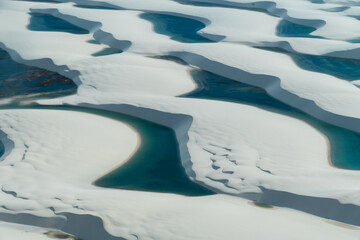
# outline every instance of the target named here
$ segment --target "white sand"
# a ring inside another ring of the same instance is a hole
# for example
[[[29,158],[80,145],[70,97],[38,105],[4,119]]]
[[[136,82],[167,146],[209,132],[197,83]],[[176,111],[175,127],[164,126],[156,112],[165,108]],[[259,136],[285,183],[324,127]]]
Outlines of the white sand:
[[[171,113],[179,113],[191,116],[194,121],[188,133],[189,137],[188,148],[192,164],[183,163],[190,178],[219,192],[232,194],[259,193],[261,187],[307,196],[327,198],[359,205],[359,172],[342,170],[329,165],[327,140],[315,129],[301,121],[246,105],[206,100],[180,98],[176,96],[192,91],[196,87],[188,73],[188,67],[164,60],[146,57],[158,55],[172,55],[182,57],[193,65],[236,80],[263,86],[277,97],[291,101],[295,98],[285,98],[281,91],[315,102],[314,107],[303,109],[310,112],[322,111],[340,115],[340,125],[345,123],[346,117],[353,117],[358,122],[360,115],[359,105],[360,99],[359,89],[347,81],[323,74],[306,71],[297,67],[287,55],[252,48],[238,42],[246,42],[250,45],[260,43],[272,45],[285,42],[297,51],[315,54],[322,54],[355,49],[359,45],[338,41],[359,35],[359,22],[343,13],[333,13],[321,10],[322,6],[301,0],[292,1],[278,0],[277,7],[286,9],[286,17],[318,27],[319,20],[327,23],[313,34],[333,39],[327,40],[277,37],[274,32],[279,19],[263,13],[235,9],[186,6],[168,0],[146,1],[128,0],[116,1],[105,1],[131,10],[118,11],[74,8],[71,3],[58,4],[6,1],[0,3],[0,21],[12,23],[0,25],[0,45],[10,51],[15,60],[59,72],[72,77],[79,86],[78,95],[41,103],[54,104],[58,103],[128,104]],[[119,122],[88,114],[62,111],[24,110],[0,110],[0,127],[16,145],[0,166],[0,179],[2,190],[0,197],[1,212],[14,213],[27,213],[48,217],[60,212],[95,215],[103,220],[108,233],[128,239],[265,239],[358,239],[358,230],[331,224],[317,217],[289,209],[265,209],[250,205],[242,198],[223,195],[193,198],[176,195],[97,188],[91,185],[94,180],[127,159],[135,150],[139,140],[134,130]],[[144,11],[162,11],[179,16],[186,16],[203,22],[208,26],[199,33],[213,39],[224,36],[224,42],[205,44],[185,44],[173,41],[168,37],[153,32],[152,24],[138,17]],[[47,12],[88,29],[94,34],[83,35],[55,32],[36,32],[27,30],[29,8],[37,12]],[[103,49],[105,45],[122,48],[125,53],[95,58],[90,55]],[[264,79],[242,78],[241,70],[254,74],[264,74]],[[93,37],[104,45],[98,45],[87,43]],[[67,69],[80,71],[80,76],[71,75]],[[271,83],[272,76],[279,79],[278,85]],[[227,71],[224,66],[232,67],[234,71]],[[196,55],[208,60],[198,61]],[[356,129],[359,125],[355,124],[348,127]],[[150,114],[147,119],[155,121]]]

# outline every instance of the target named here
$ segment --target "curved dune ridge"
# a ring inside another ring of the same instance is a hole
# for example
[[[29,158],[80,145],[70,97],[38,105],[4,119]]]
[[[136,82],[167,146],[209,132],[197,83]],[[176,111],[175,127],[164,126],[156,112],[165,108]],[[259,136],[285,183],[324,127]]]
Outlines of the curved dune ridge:
[[[26,99],[22,99],[23,82],[12,95],[4,97],[0,111],[0,137],[4,147],[0,149],[0,220],[42,227],[25,231],[31,238],[33,233],[40,239],[56,236],[54,228],[84,239],[318,239],[357,239],[360,222],[359,182],[360,116],[359,62],[360,8],[353,1],[339,0],[280,0],[253,2],[249,0],[146,0],[28,0],[18,1],[3,0],[0,4],[0,21],[8,24],[0,24],[0,45],[14,61],[45,70],[65,79],[76,90],[47,96],[41,93]],[[146,135],[138,121],[146,120],[168,130],[161,142],[150,137],[159,135]],[[132,162],[141,152],[142,143],[153,142],[152,149],[163,154],[163,159]],[[9,233],[6,239],[24,235],[22,227],[0,224],[0,228]],[[106,118],[104,110],[129,117],[136,124],[128,125],[125,120]],[[163,162],[168,158],[176,162]],[[35,101],[36,105],[24,106]],[[11,101],[15,98],[27,101]],[[83,108],[91,112],[78,111]]]

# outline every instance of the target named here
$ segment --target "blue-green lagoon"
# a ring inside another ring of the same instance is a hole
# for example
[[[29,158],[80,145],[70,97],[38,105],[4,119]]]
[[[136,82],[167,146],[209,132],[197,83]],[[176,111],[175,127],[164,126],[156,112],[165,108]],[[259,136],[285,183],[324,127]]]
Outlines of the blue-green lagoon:
[[[280,48],[268,47],[256,47],[264,50],[277,52],[285,54],[291,57],[296,64],[301,68],[305,70],[310,71],[327,74],[338,78],[350,81],[356,80],[360,80],[360,60],[343,58],[337,57],[326,56],[320,55],[321,56],[290,52],[286,51]]]
[[[213,192],[191,181],[186,174],[181,162],[178,144],[176,136],[172,129],[132,116],[116,112],[91,108],[65,105],[61,106],[53,106],[33,105],[25,107],[4,107],[1,109],[31,109],[75,111],[98,115],[120,121],[127,124],[136,130],[141,137],[141,143],[136,153],[126,162],[113,171],[97,180],[93,183],[97,186],[109,188],[115,188],[131,190],[181,194],[191,196],[201,196],[214,194]]]
[[[49,14],[37,13],[29,13],[31,17],[30,16],[30,21],[28,25],[28,29],[32,31],[48,31],[61,32],[65,32],[73,34],[88,34],[89,32],[88,30],[81,28],[61,19],[53,16]]]
[[[276,32],[277,36],[282,37],[295,37],[314,38],[321,38],[323,37],[311,35],[309,35],[317,29],[312,27],[311,27],[294,23],[284,19],[279,22],[279,23],[276,29]]]
[[[155,32],[161,34],[168,36],[172,39],[179,42],[190,43],[207,43],[212,41],[197,34],[198,31],[205,28],[205,24],[199,21],[183,17],[162,14],[154,13],[143,13],[139,15],[143,19],[149,21],[153,24]]]

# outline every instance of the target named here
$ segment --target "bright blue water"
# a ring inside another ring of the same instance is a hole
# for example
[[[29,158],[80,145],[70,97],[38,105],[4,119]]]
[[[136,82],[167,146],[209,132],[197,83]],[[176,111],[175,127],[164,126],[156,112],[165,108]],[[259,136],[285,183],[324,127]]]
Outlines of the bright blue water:
[[[28,66],[14,62],[10,57],[8,53],[0,49],[0,98],[17,97],[21,96],[23,98],[34,95],[38,97],[52,97],[62,95],[67,95],[74,94],[77,88],[73,81],[56,73],[52,72],[46,70]]]
[[[150,13],[144,13],[139,15],[141,18],[149,21],[153,24],[155,32],[161,34],[168,36],[172,39],[179,42],[190,43],[198,43],[203,42],[201,43],[214,42],[201,36],[196,33],[206,27],[202,22],[186,18],[162,14]]]
[[[276,32],[277,36],[282,37],[295,37],[314,38],[321,38],[323,37],[309,35],[317,29],[315,28],[306,26],[293,23],[289,21],[285,20],[281,20],[278,25],[276,29]]]
[[[65,110],[90,113],[121,121],[129,125],[138,131],[141,137],[141,144],[137,152],[132,156],[130,160],[118,168],[96,181],[95,185],[102,187],[110,188],[171,193],[193,196],[200,196],[213,194],[213,192],[194,183],[189,179],[185,172],[181,163],[177,140],[174,131],[166,127],[151,122],[127,115],[119,113],[82,107],[70,106],[45,106],[33,105],[25,107],[16,107],[19,109],[44,109]]]
[[[185,97],[219,100],[246,104],[256,106],[266,110],[297,118],[308,123],[323,133],[330,139],[331,151],[331,158],[334,165],[341,168],[360,170],[360,134],[322,122],[271,97],[262,89],[245,84],[226,78],[201,70],[192,70],[191,74],[193,78],[199,86],[198,90],[184,96]]]
[[[30,22],[27,26],[29,30],[36,31],[48,31],[65,32],[75,34],[87,34],[90,32],[82,28],[76,26],[61,19],[48,14],[32,13],[30,13],[31,17]]]

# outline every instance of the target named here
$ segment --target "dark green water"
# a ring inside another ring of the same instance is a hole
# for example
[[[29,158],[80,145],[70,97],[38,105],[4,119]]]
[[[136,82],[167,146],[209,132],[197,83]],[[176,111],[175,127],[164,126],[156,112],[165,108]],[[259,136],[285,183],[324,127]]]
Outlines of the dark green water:
[[[328,9],[322,9],[323,11],[332,12],[342,12],[349,9],[351,7],[347,6],[343,6],[339,7],[336,7]]]
[[[311,2],[317,4],[323,4],[326,3],[322,0],[308,0]]]
[[[42,69],[21,64],[18,63],[12,60],[9,54],[0,48],[0,99],[12,98],[13,105],[22,100],[49,98],[62,96],[76,94],[77,87],[73,81],[59,74]],[[0,158],[4,153],[4,146],[2,142],[0,142]]]
[[[59,18],[53,16],[49,14],[31,13],[29,13],[31,17],[28,26],[27,26],[29,30],[34,31],[46,31],[65,32],[75,34],[88,34],[89,32],[88,30],[78,27]]]
[[[79,8],[90,9],[107,10],[124,10],[123,8],[116,6],[108,6],[92,5],[87,5],[79,4],[75,4],[74,6]],[[92,3],[97,3],[94,1],[92,1]]]
[[[48,14],[30,13],[31,16],[29,26],[28,24],[28,29],[34,31],[48,31],[65,32],[75,34],[87,34],[90,32],[82,28],[76,26],[61,19]],[[103,56],[120,53],[123,51],[118,49],[108,47],[92,54],[93,57]],[[103,7],[89,6],[88,8],[105,9],[109,8]],[[97,44],[101,44],[95,40],[89,40],[88,43]],[[81,7],[86,8],[82,4],[76,7]]]
[[[60,1],[52,0],[16,0],[19,1],[34,2],[49,3],[60,3]]]
[[[27,107],[21,107],[17,109],[41,109],[64,110],[82,112],[94,114],[124,122],[134,128],[141,135],[141,144],[137,152],[132,156],[130,160],[115,170],[101,178],[95,181],[95,185],[101,187],[143,191],[148,191],[179,194],[193,196],[200,196],[214,194],[213,192],[203,187],[192,182],[187,176],[181,163],[177,140],[174,131],[171,129],[151,122],[127,115],[109,111],[82,107],[70,106],[46,106],[34,105]]]
[[[255,3],[246,3],[242,4],[237,2],[232,2],[232,4],[236,4],[236,6],[234,5],[223,3],[219,1],[220,2],[214,3],[206,2],[202,2],[187,0],[172,0],[174,1],[184,5],[196,6],[205,7],[216,7],[227,8],[243,10],[259,12],[268,14],[269,15],[276,17],[278,17],[278,16],[269,12],[266,8],[262,8],[256,7]]]
[[[349,59],[332,57],[324,56],[318,56],[301,54],[289,53],[287,55],[291,56],[295,63],[300,67],[306,70],[327,74],[332,76],[351,81],[360,79],[360,60]]]
[[[0,98],[20,97],[24,98],[32,96],[37,96],[37,98],[70,95],[76,93],[77,87],[72,80],[69,79],[56,73],[41,69],[20,64],[12,60],[8,53],[0,49]]]
[[[5,149],[4,145],[0,140],[0,157],[2,157],[5,151]]]
[[[342,79],[351,81],[360,79],[360,60],[340,58],[337,57],[321,56],[310,55],[298,53],[291,53],[279,48],[263,47],[258,48],[265,50],[278,52],[286,54],[291,57],[296,64],[301,68],[305,70],[327,74]]]
[[[348,40],[348,42],[353,43],[360,43],[360,38],[355,38],[357,39]]]
[[[153,13],[144,13],[139,15],[141,18],[149,21],[153,24],[155,32],[161,34],[168,36],[172,39],[179,42],[188,43],[201,43],[214,42],[197,34],[198,31],[205,28],[205,24],[199,21],[182,17]]]
[[[104,49],[98,52],[92,54],[92,56],[96,57],[101,56],[103,56],[115,54],[122,53],[123,51],[118,49],[112,48],[104,48]]]
[[[218,100],[240,103],[256,106],[265,110],[274,112],[293,117],[306,122],[327,136],[330,141],[331,158],[334,165],[341,168],[347,169],[360,170],[360,134],[338,127],[326,123],[316,119],[271,97],[262,89],[245,84],[201,70],[192,70],[191,74],[193,78],[199,86],[198,90],[183,96],[184,97]]]
[[[278,25],[276,29],[276,32],[277,36],[282,37],[295,37],[314,38],[322,38],[324,37],[309,35],[313,32],[317,29],[315,28],[306,26],[298,24],[296,24],[286,20],[281,20]]]

